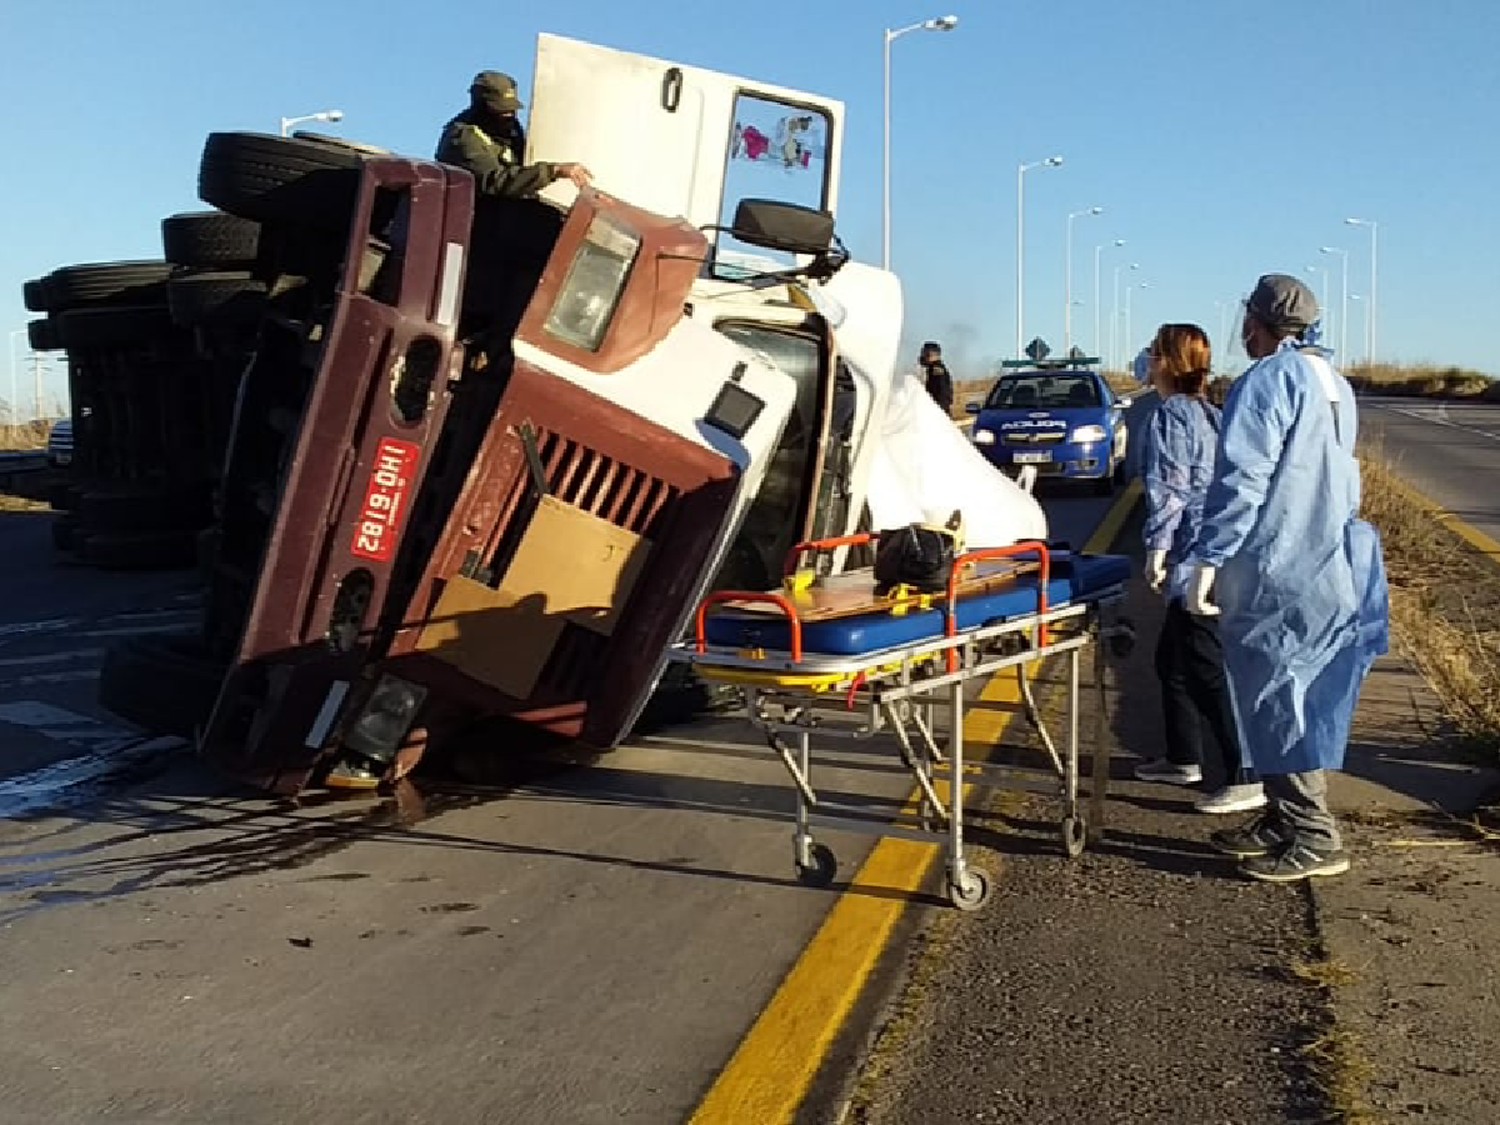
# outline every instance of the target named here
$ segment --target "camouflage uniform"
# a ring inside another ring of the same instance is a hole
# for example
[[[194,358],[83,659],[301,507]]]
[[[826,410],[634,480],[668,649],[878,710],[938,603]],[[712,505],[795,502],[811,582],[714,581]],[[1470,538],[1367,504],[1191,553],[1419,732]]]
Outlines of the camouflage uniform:
[[[501,198],[523,198],[533,196],[558,178],[555,166],[547,161],[522,166],[524,142],[520,127],[516,126],[511,137],[497,136],[500,115],[516,113],[521,107],[514,79],[500,72],[486,71],[477,74],[470,88],[472,106],[448,122],[443,131],[434,157],[440,162],[465,169],[475,177],[477,193],[482,197]]]

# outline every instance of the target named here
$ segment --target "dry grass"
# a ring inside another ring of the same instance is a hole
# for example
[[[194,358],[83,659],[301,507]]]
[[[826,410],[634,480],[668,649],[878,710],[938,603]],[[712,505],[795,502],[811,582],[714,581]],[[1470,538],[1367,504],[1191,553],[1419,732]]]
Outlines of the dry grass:
[[[1488,401],[1500,401],[1500,383],[1480,372],[1456,367],[1427,364],[1402,365],[1388,364],[1356,364],[1344,370],[1345,376],[1357,391],[1390,395]]]
[[[1301,1048],[1301,1053],[1311,1068],[1318,1084],[1328,1101],[1335,1122],[1339,1125],[1382,1125],[1382,1121],[1368,1106],[1364,1093],[1375,1076],[1373,1067],[1364,1056],[1354,1035],[1339,1027],[1330,1025],[1312,1041]]]
[[[0,423],[0,450],[22,450],[43,448],[46,444],[51,425],[51,421],[34,420],[29,422],[18,424]]]
[[[1500,569],[1434,517],[1436,512],[1404,487],[1394,468],[1372,457],[1362,458],[1363,514],[1380,529],[1390,585],[1392,633],[1399,651],[1431,684],[1462,734],[1492,755],[1500,748]]]
[[[1351,985],[1357,978],[1357,972],[1343,962],[1336,959],[1317,958],[1294,961],[1290,967],[1292,974],[1301,980],[1329,989]]]

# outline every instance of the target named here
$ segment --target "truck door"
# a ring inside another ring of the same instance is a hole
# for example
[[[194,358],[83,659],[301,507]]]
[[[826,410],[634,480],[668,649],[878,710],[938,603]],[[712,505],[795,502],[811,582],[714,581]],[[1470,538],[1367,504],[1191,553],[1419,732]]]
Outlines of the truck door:
[[[542,33],[538,39],[529,122],[528,160],[582,161],[594,172],[598,189],[664,215],[681,215],[698,228],[729,224],[740,198],[769,198],[835,212],[844,108],[838,101],[743,78]],[[719,240],[716,256],[721,272],[763,261],[767,252],[737,245],[726,235]],[[567,200],[572,188],[554,184],[559,203]]]

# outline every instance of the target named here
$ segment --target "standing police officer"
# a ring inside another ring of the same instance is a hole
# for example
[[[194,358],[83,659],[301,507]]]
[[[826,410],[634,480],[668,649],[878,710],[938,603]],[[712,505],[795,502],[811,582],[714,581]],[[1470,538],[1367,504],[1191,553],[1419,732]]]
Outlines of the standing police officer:
[[[541,162],[522,166],[525,147],[525,132],[516,114],[522,107],[513,78],[499,71],[482,71],[470,83],[470,107],[447,122],[436,150],[436,160],[468,170],[475,178],[478,195],[486,198],[523,198],[533,196],[559,178],[567,178],[581,189],[592,183],[592,174],[582,164]]]

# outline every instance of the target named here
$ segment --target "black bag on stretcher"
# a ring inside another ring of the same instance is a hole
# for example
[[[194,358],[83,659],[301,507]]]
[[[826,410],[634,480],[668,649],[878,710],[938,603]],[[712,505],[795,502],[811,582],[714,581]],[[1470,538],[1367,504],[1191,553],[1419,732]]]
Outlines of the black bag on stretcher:
[[[873,570],[876,582],[875,593],[882,597],[901,585],[926,593],[946,591],[955,558],[962,550],[960,531],[962,512],[955,512],[948,525],[940,527],[915,523],[902,528],[878,532]]]

